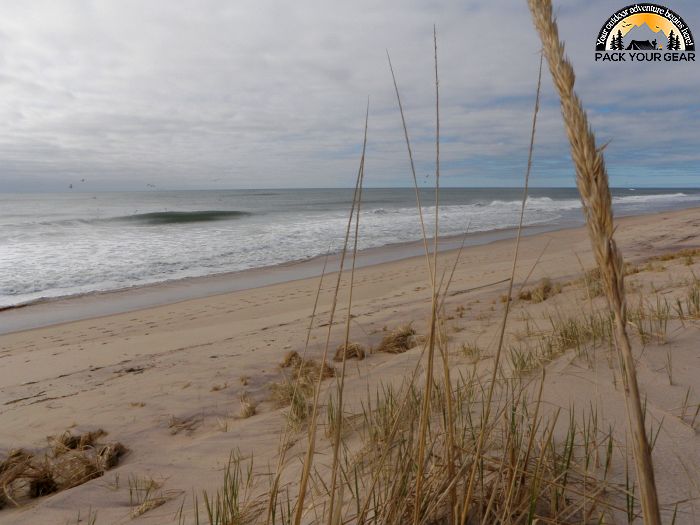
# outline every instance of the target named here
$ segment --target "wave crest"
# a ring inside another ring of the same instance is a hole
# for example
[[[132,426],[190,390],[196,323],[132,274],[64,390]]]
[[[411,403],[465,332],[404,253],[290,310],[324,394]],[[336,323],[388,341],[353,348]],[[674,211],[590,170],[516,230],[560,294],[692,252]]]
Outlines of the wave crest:
[[[208,222],[235,219],[251,215],[249,212],[237,211],[213,210],[204,210],[202,211],[175,211],[153,212],[117,217],[111,219],[107,219],[108,221],[129,222],[147,225],[161,225],[200,222]]]

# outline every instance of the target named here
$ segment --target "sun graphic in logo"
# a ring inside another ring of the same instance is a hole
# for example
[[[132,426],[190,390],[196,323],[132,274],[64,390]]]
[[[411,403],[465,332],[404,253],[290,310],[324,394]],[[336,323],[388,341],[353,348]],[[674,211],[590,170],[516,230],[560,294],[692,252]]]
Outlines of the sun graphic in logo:
[[[609,39],[607,49],[612,50],[645,50],[654,49],[685,50],[685,46],[679,29],[667,19],[656,14],[646,13],[632,15],[620,21],[613,29]]]
[[[596,45],[596,51],[647,51],[656,50],[679,51],[694,51],[694,41],[690,29],[680,16],[666,7],[655,4],[636,4],[619,10],[612,16],[608,20],[601,30]]]

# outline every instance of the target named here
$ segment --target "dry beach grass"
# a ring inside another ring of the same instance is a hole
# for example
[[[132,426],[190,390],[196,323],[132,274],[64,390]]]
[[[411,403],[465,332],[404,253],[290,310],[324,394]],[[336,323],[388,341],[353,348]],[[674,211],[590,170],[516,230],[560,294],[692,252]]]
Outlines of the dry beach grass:
[[[435,33],[436,147],[435,229],[432,249],[425,229],[410,140],[394,69],[390,65],[416,193],[425,256],[358,270],[356,264],[368,121],[338,272],[312,279],[0,337],[0,356],[16,368],[4,389],[0,423],[16,441],[29,425],[39,433],[77,413],[116,434],[133,451],[116,465],[127,449],[118,443],[100,445],[102,430],[53,437],[45,461],[24,450],[6,454],[0,467],[5,508],[0,513],[0,523],[75,523],[78,510],[58,488],[74,487],[72,496],[95,504],[87,513],[90,524],[134,522],[225,525],[250,523],[301,524],[633,523],[692,522],[697,518],[700,406],[696,344],[700,331],[699,209],[622,220],[615,231],[605,165],[574,89],[574,72],[566,60],[548,0],[529,1],[561,102],[586,220],[586,232],[575,230],[521,238],[487,245],[439,253],[439,81]],[[541,83],[538,79],[520,217],[522,226],[533,154]],[[98,486],[77,464],[96,464],[93,474],[115,468],[115,477]],[[108,348],[88,370],[72,364],[85,351],[95,352]],[[625,265],[618,242],[634,259]],[[655,480],[654,457],[663,458]],[[22,505],[32,496],[40,504]],[[29,435],[25,447],[37,445]]]
[[[0,512],[0,523],[55,523],[97,512],[97,523],[114,523],[131,514],[126,480],[154,478],[164,485],[150,495],[159,503],[169,490],[182,493],[132,519],[169,523],[182,505],[181,523],[195,523],[192,488],[196,489],[200,523],[210,523],[202,488],[213,507],[238,507],[248,523],[263,522],[279,455],[279,430],[288,432],[277,498],[270,523],[287,523],[294,505],[317,377],[314,371],[296,402],[278,409],[269,394],[274,383],[295,385],[299,368],[278,368],[288,351],[297,367],[303,354],[310,309],[319,279],[141,312],[144,328],[133,327],[134,313],[0,337],[17,379],[3,390],[3,405],[4,448],[23,446],[31,452],[47,444],[42,435],[53,434],[68,444],[79,440],[59,437],[73,413],[109,432],[109,439],[127,444],[132,452],[100,478],[74,488],[38,498],[16,510],[11,503]],[[615,353],[612,321],[604,295],[593,296],[583,275],[594,265],[584,231],[565,231],[522,239],[520,273],[515,289],[530,289],[546,278],[561,291],[539,302],[513,297],[493,399],[489,427],[477,471],[470,513],[473,520],[526,522],[529,516],[572,523],[587,521],[625,522],[641,516],[630,441],[626,437],[622,374]],[[618,235],[636,270],[625,279],[628,297],[627,322],[645,401],[645,418],[655,458],[662,458],[657,476],[663,520],[692,523],[699,452],[700,402],[695,360],[700,304],[698,257],[688,266],[686,250],[697,245],[698,210],[656,215],[622,220]],[[327,520],[333,440],[341,428],[336,496],[343,522],[354,522],[364,510],[364,523],[399,523],[414,516],[416,453],[423,395],[426,338],[419,337],[402,353],[371,352],[362,360],[347,360],[344,407],[340,410],[336,390],[341,368],[321,382],[316,453],[302,523]],[[459,475],[471,467],[488,391],[507,289],[503,284],[455,295],[510,272],[511,241],[463,250],[450,287],[441,293],[435,353],[449,352],[453,414],[454,474]],[[426,308],[431,290],[414,291],[425,270],[425,258],[364,269],[356,274],[351,341],[376,349],[384,338],[410,319],[417,334],[427,334]],[[461,498],[465,487],[449,482],[446,398],[448,394],[441,366],[436,367],[427,434],[421,515],[439,523],[444,517],[453,487]],[[95,364],[89,369],[42,369],[45,353],[62,351],[62,363],[70,365],[85,347],[95,353],[106,346],[119,356],[139,344],[143,329],[158,338],[148,354],[132,357],[128,367],[145,369],[140,373],[119,373],[126,365]],[[306,356],[319,371],[333,286],[322,293]],[[237,306],[259,320],[244,319],[232,327],[228,310]],[[334,325],[333,350],[344,343],[345,322]],[[229,449],[237,450],[224,492],[222,481]],[[220,310],[189,322],[180,321],[219,304]],[[253,473],[246,491],[234,470]],[[118,328],[114,335],[88,331],[90,326]],[[440,255],[450,272],[458,253]],[[244,419],[242,400],[255,406],[255,413]],[[173,434],[171,422],[197,423]],[[538,259],[530,284],[523,280]],[[584,266],[579,273],[565,270],[578,267],[577,254]],[[27,423],[33,426],[36,439],[26,434]],[[225,389],[212,391],[212,384],[227,384]],[[493,268],[494,253],[504,262]],[[47,337],[35,350],[25,348]],[[290,296],[295,290],[304,290],[299,299]],[[266,298],[278,304],[272,312]],[[236,344],[228,339],[235,329]]]

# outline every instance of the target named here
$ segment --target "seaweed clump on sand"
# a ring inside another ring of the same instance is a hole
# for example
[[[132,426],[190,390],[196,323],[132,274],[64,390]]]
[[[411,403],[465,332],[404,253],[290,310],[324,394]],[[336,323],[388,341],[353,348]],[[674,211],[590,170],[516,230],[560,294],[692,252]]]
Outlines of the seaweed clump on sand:
[[[30,452],[22,448],[10,450],[4,457],[0,455],[0,510],[8,505],[21,506],[25,500],[41,497],[77,486],[101,476],[108,470],[114,468],[129,450],[120,442],[100,443],[99,440],[107,434],[103,429],[80,434],[73,434],[69,431],[48,438],[48,447],[38,452]]]

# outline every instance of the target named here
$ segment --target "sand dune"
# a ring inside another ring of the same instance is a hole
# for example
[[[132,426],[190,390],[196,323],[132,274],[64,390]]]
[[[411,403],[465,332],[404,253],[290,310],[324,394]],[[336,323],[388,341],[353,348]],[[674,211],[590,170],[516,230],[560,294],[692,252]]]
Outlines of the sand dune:
[[[319,279],[306,279],[0,336],[0,452],[19,447],[32,451],[46,446],[46,436],[101,428],[131,450],[116,468],[83,485],[0,511],[0,523],[55,524],[97,511],[97,524],[132,522],[128,479],[155,479],[168,501],[134,519],[139,523],[173,523],[184,498],[188,512],[193,491],[217,490],[232,449],[245,456],[254,455],[261,477],[276,461],[280,430],[285,426],[283,412],[270,401],[270,384],[284,377],[278,365],[288,351],[302,352]],[[660,495],[667,512],[673,501],[682,501],[676,523],[697,523],[700,518],[695,501],[700,483],[700,417],[693,417],[700,402],[700,326],[697,319],[671,319],[664,335],[643,342],[635,335],[634,348],[639,359],[638,372],[653,427],[661,427],[653,452]],[[444,305],[455,371],[487,372],[501,313],[514,242],[508,239],[464,250]],[[685,295],[694,275],[700,275],[700,256],[650,260],[656,256],[700,247],[700,208],[620,220],[617,237],[627,260],[640,266],[628,279],[631,308],[663,296],[671,303]],[[579,278],[592,264],[589,241],[583,228],[534,235],[523,240],[515,287],[516,291],[534,266],[528,287],[547,277],[562,290],[541,302],[515,299],[508,329],[509,341],[526,340],[525,329],[546,332],[548,315],[576,316],[589,306]],[[410,321],[420,335],[425,333],[430,310],[430,292],[423,257],[365,267],[356,273],[351,340],[373,348],[389,330]],[[544,397],[548,411],[575,406],[598,406],[602,426],[610,425],[623,443],[626,417],[615,360],[602,348],[584,358],[569,350],[547,364]],[[381,384],[399,384],[413,368],[420,354],[420,346],[399,355],[371,353],[362,361],[348,361],[347,412],[357,412],[365,395]],[[325,279],[309,352],[317,360],[322,352],[334,278]],[[288,453],[291,458],[283,479],[293,483],[298,477],[299,455],[306,451],[301,435]],[[346,288],[342,288],[338,329],[333,331],[332,349],[342,342]],[[245,396],[256,405],[256,415],[242,419],[240,397]],[[450,268],[457,252],[442,254],[439,268]],[[328,454],[330,443],[322,437],[317,454]],[[478,356],[466,354],[463,345],[479,348]]]

